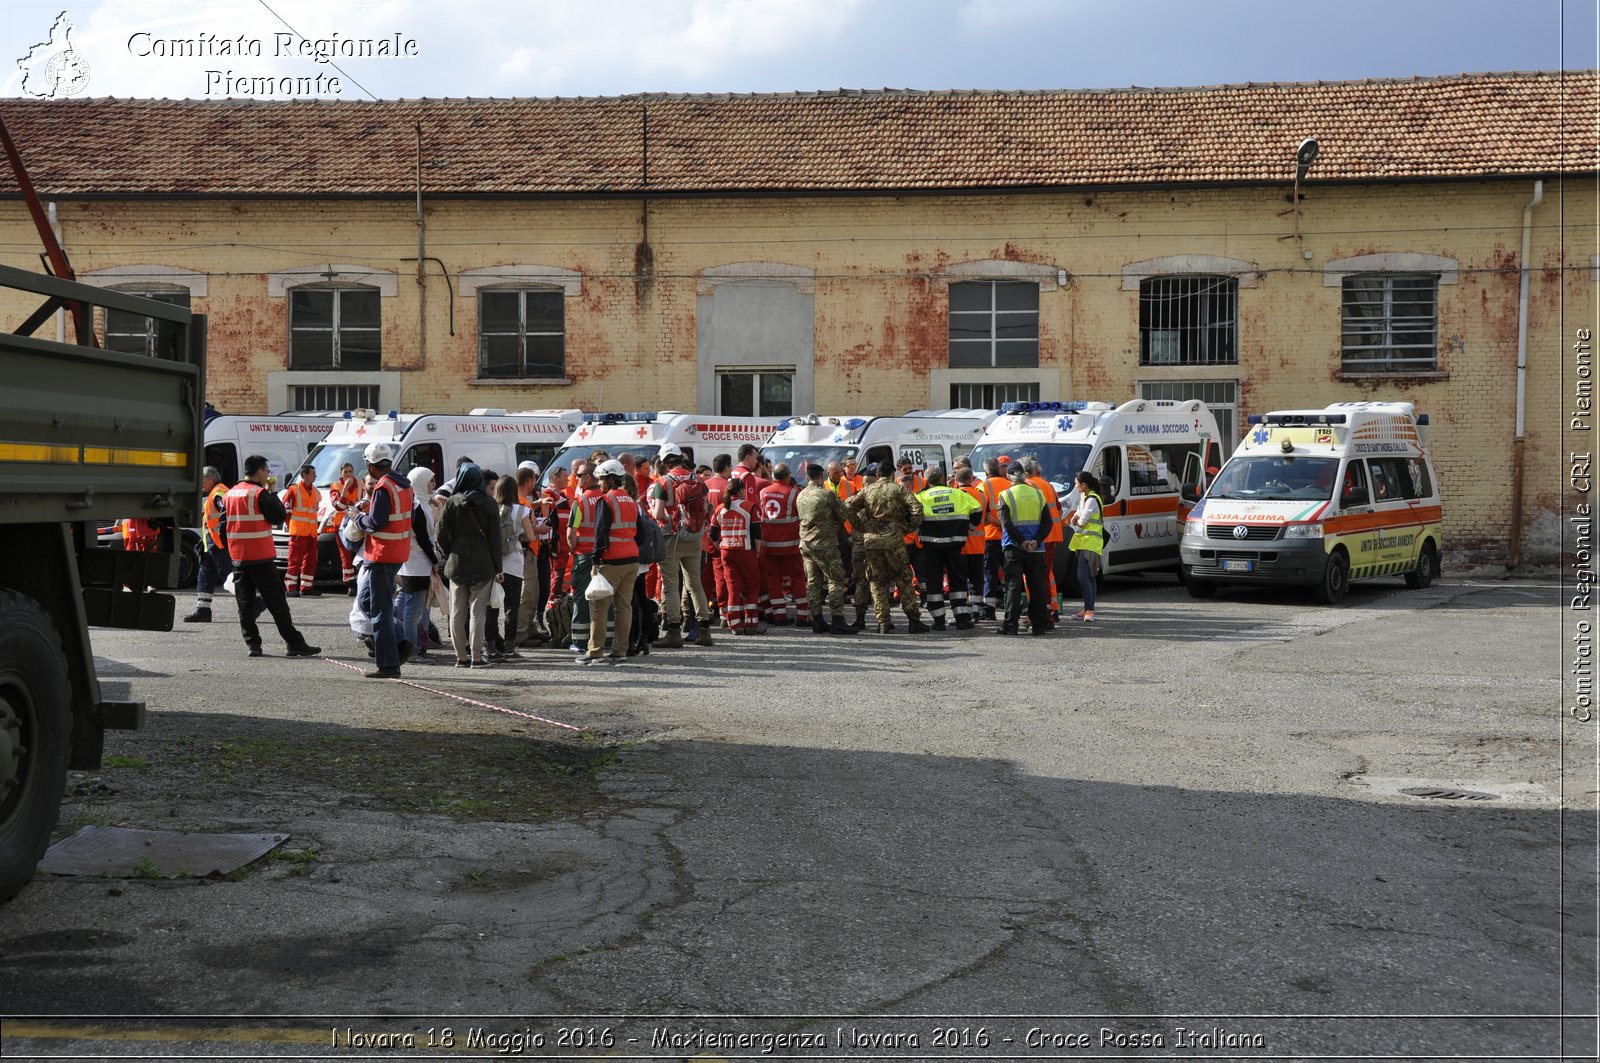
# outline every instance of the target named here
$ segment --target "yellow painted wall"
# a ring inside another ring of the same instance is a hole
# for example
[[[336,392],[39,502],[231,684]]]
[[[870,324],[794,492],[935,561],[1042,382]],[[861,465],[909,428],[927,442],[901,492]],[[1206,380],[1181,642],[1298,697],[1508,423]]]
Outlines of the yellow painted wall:
[[[384,368],[401,371],[404,409],[571,406],[587,409],[711,408],[716,398],[696,394],[696,292],[702,271],[736,262],[772,262],[813,271],[815,408],[823,412],[894,413],[930,405],[929,372],[947,367],[947,270],[960,263],[999,259],[1070,274],[1066,287],[1040,293],[1041,365],[1061,371],[1061,398],[1126,399],[1142,380],[1238,380],[1242,414],[1360,399],[1405,399],[1430,413],[1455,562],[1503,560],[1507,547],[1516,383],[1519,228],[1532,181],[1306,188],[1297,242],[1287,188],[954,196],[710,199],[543,202],[428,200],[426,249],[452,272],[505,264],[550,265],[582,273],[582,295],[567,302],[568,384],[477,382],[477,300],[456,294],[454,336],[449,333],[450,296],[435,264],[428,267],[424,308],[414,270],[417,235],[413,202],[61,202],[66,249],[78,271],[157,262],[208,274],[209,292],[193,306],[210,315],[209,399],[226,412],[266,412],[266,373],[287,369],[287,305],[267,296],[267,273],[320,263],[361,264],[398,273],[398,295],[382,300]],[[1525,560],[1550,561],[1558,545],[1572,381],[1571,337],[1579,326],[1595,327],[1595,182],[1547,182],[1544,202],[1534,213],[1527,405]],[[1419,252],[1458,260],[1459,283],[1439,286],[1439,375],[1388,380],[1340,376],[1340,288],[1324,286],[1322,267],[1331,260],[1379,252]],[[1125,265],[1173,255],[1213,255],[1254,263],[1259,281],[1239,290],[1238,366],[1139,367],[1137,292],[1122,290]],[[0,204],[0,262],[36,269],[38,241],[20,203]],[[33,307],[6,296],[0,315],[13,328]]]

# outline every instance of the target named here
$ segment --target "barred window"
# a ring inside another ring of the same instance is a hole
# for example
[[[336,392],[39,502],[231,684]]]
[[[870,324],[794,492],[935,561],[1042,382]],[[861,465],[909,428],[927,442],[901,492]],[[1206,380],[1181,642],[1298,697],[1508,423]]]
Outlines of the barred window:
[[[1237,279],[1230,276],[1160,276],[1140,281],[1140,364],[1149,366],[1237,364],[1238,358],[1236,337]]]
[[[1342,367],[1349,372],[1430,371],[1437,368],[1437,274],[1359,274],[1344,278],[1342,285]]]
[[[482,290],[478,291],[480,359],[479,378],[562,378],[565,374],[564,292],[557,289]]]
[[[104,327],[105,347],[109,350],[177,360],[181,353],[177,349],[180,328],[176,324],[154,318],[142,316],[107,307],[104,311]],[[157,291],[118,289],[123,294],[134,295],[186,309],[190,308],[190,291]]]
[[[1021,401],[1038,401],[1040,397],[1040,387],[1038,383],[955,383],[950,386],[950,408],[960,408],[986,410],[997,410],[1003,403]]]
[[[1144,399],[1182,401],[1198,399],[1207,405],[1217,422],[1220,439],[1221,457],[1225,459],[1232,454],[1239,437],[1239,383],[1235,380],[1175,380],[1159,381],[1145,380],[1138,383],[1140,397]]]
[[[381,368],[381,329],[380,290],[375,287],[298,287],[289,292],[290,332],[289,369],[294,370],[377,370]]]
[[[294,412],[335,412],[343,410],[368,409],[380,409],[380,389],[378,385],[333,384],[329,385],[296,385],[289,387]]]
[[[949,285],[949,364],[951,368],[990,367],[1037,367],[1039,363],[1039,285],[1031,282],[984,281],[955,283]]]

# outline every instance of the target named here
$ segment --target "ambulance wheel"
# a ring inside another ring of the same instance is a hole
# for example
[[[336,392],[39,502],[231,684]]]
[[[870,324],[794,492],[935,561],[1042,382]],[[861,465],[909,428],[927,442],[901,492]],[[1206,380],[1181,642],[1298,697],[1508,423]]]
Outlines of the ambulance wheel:
[[[1436,550],[1431,540],[1425,542],[1420,552],[1416,569],[1405,576],[1406,586],[1411,589],[1427,589],[1438,574],[1438,562]]]
[[[1339,604],[1344,598],[1348,589],[1349,563],[1347,556],[1342,550],[1336,550],[1329,558],[1318,591],[1319,596],[1324,603],[1332,605]]]
[[[48,614],[32,599],[13,591],[0,591],[0,901],[9,900],[28,882],[47,847],[64,790],[68,755],[70,685],[60,639]]]
[[[1210,599],[1215,597],[1218,589],[1217,584],[1208,580],[1198,580],[1192,577],[1184,577],[1183,583],[1190,596],[1197,599]]]

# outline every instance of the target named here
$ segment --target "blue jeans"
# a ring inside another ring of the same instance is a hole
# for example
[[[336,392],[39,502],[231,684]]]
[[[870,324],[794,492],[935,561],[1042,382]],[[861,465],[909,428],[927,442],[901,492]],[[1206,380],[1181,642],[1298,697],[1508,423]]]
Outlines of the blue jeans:
[[[399,667],[398,643],[400,638],[395,609],[395,580],[399,567],[399,563],[377,564],[369,562],[366,567],[370,570],[367,614],[372,621],[375,647],[375,661],[378,668]]]
[[[1097,580],[1100,569],[1100,554],[1089,550],[1079,550],[1077,554],[1077,571],[1084,611],[1092,613],[1095,608],[1097,593]]]
[[[414,591],[404,590],[399,591],[397,610],[399,617],[399,641],[411,643],[414,647],[420,645],[418,637],[419,626],[426,621],[427,613],[427,601],[430,588],[424,577],[422,589]],[[401,577],[409,581],[411,577]]]
[[[220,589],[233,567],[230,555],[225,548],[212,546],[201,553],[196,586],[197,592],[205,597],[205,603],[209,604],[212,593]]]

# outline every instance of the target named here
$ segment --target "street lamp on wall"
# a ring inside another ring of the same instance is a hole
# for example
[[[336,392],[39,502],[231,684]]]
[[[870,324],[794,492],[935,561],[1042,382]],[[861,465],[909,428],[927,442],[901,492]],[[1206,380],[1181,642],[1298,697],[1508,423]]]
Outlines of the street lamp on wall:
[[[1310,168],[1319,155],[1319,142],[1314,138],[1307,137],[1301,142],[1296,151],[1296,166],[1293,199],[1293,211],[1295,222],[1294,237],[1298,243],[1301,239],[1300,226],[1300,183],[1306,176]]]

